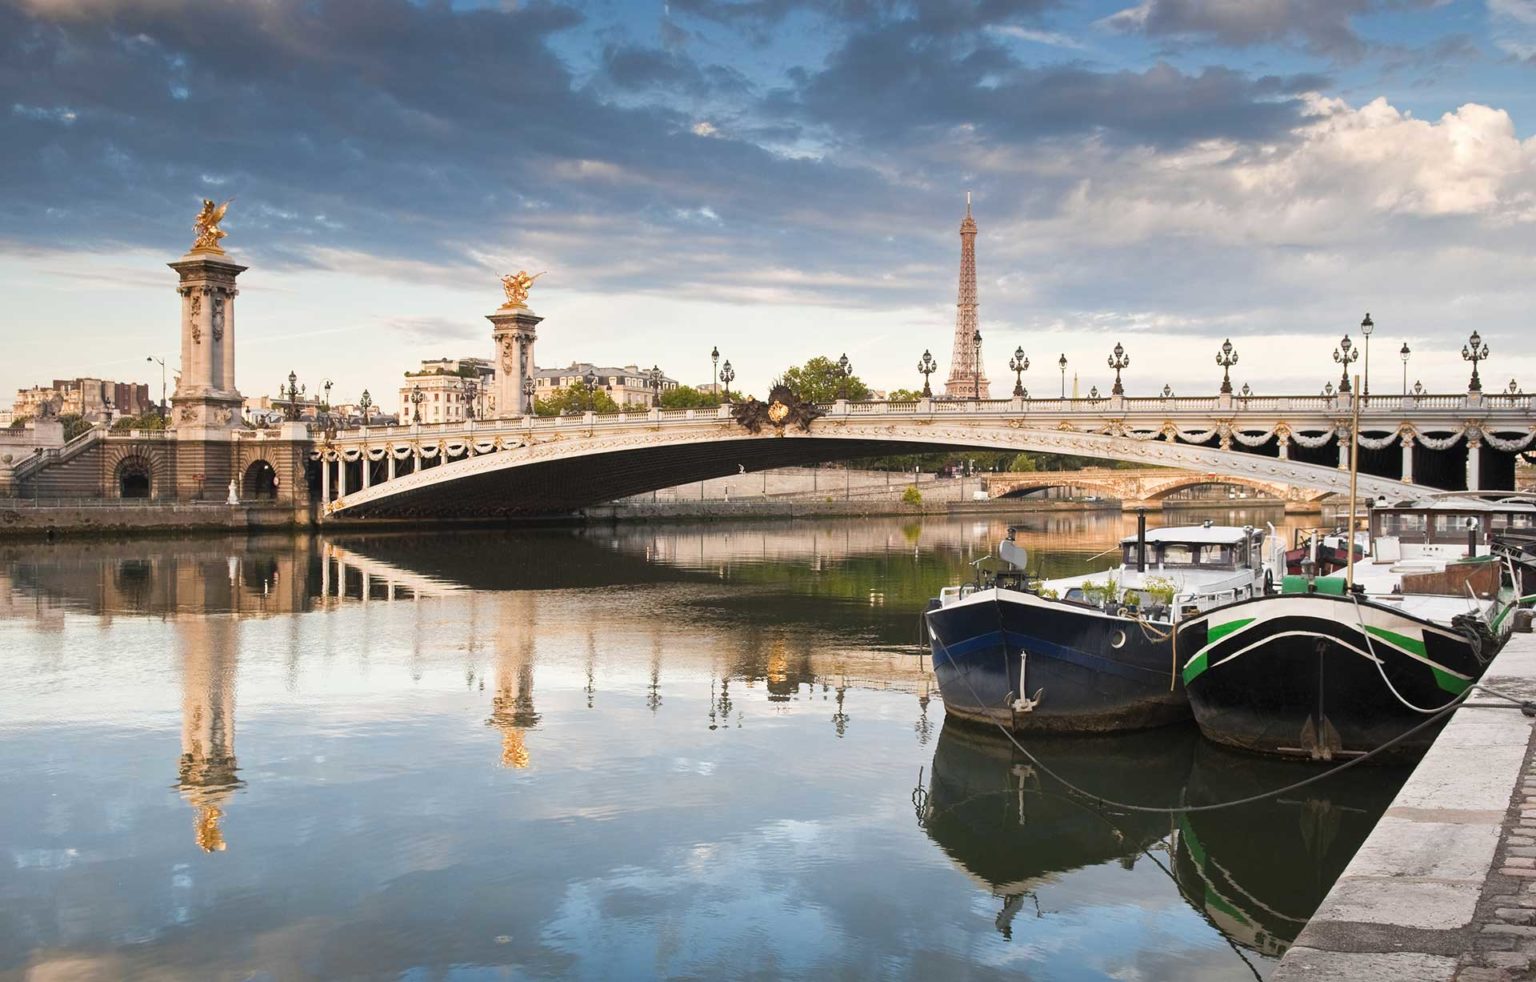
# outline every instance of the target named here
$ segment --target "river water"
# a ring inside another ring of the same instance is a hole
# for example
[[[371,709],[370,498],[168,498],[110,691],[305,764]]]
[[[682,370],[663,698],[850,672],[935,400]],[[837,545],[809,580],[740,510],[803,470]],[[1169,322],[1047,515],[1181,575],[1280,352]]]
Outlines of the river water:
[[[293,538],[0,546],[0,940],[0,979],[888,978],[1237,979],[1266,976],[1406,777],[1402,770],[1363,769],[1263,804],[1183,816],[1091,804],[1036,770],[999,734],[947,721],[917,633],[925,600],[989,552],[1010,520],[1052,573],[1090,569],[1131,523],[1118,514],[1025,514],[1003,517],[848,520]],[[1071,782],[1114,801],[1166,806],[1230,800],[1314,773],[1306,765],[1249,758],[1202,743],[1191,726],[1110,738],[1032,739],[1030,750]],[[1218,512],[1216,521],[1279,522],[1279,516]]]

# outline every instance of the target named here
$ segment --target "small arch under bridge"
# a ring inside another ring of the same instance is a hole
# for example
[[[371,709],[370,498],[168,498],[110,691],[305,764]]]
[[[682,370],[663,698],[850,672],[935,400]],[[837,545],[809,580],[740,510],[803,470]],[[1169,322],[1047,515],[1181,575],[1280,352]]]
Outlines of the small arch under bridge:
[[[483,517],[559,513],[664,487],[747,471],[875,456],[967,449],[1061,454],[1140,463],[1209,475],[1220,475],[1223,482],[1301,489],[1313,497],[1347,490],[1349,405],[1336,397],[1280,397],[1242,401],[1226,396],[1204,399],[1005,400],[838,403],[818,407],[826,413],[804,429],[749,431],[731,418],[730,410],[672,410],[362,429],[329,436],[315,448],[325,517]],[[1463,442],[1465,487],[1480,487],[1484,441],[1505,456],[1517,455],[1536,441],[1530,398],[1506,405],[1480,396],[1452,396],[1442,406],[1392,398],[1361,411],[1361,445],[1376,456],[1362,456],[1361,495],[1401,498],[1423,490],[1412,482],[1417,443],[1441,450]]]
[[[1022,497],[1052,489],[1067,489],[1123,502],[1130,506],[1156,505],[1181,491],[1210,486],[1239,487],[1259,498],[1299,505],[1316,502],[1334,492],[1295,486],[1277,481],[1247,475],[1168,468],[1125,469],[1085,468],[1077,471],[1042,471],[995,474],[987,476],[987,491],[991,498]]]

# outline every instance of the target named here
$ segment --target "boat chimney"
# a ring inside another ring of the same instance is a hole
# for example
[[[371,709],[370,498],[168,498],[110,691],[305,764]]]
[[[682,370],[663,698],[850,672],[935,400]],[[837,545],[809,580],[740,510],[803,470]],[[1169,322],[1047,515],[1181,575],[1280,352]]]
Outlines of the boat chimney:
[[[1475,558],[1478,553],[1478,532],[1479,524],[1477,518],[1468,518],[1467,523],[1467,551],[1468,558]]]
[[[1147,531],[1146,508],[1139,508],[1137,514],[1137,557],[1136,568],[1138,573],[1146,573],[1146,535]]]

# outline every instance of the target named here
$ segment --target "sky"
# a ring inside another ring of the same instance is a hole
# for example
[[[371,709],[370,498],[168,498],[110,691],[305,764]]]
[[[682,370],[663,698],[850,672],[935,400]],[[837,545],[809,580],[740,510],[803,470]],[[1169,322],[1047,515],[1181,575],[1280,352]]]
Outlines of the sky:
[[[1490,346],[1486,386],[1536,383],[1536,0],[704,0],[499,3],[377,0],[0,0],[0,392],[81,374],[160,384],[159,356],[175,371],[178,305],[171,262],[189,248],[200,199],[230,200],[225,248],[241,264],[236,382],[247,397],[273,393],[291,369],[312,389],[329,378],[338,402],[369,388],[380,407],[394,409],[402,373],[424,358],[487,354],[502,273],[547,271],[533,289],[539,365],[655,363],[686,384],[710,381],[712,347],[733,363],[739,388],[760,393],[788,365],[843,354],[873,387],[921,387],[915,366],[925,348],[949,371],[964,193],[974,193],[983,353],[996,392],[1012,389],[1007,357],[1021,347],[1032,362],[1023,382],[1044,397],[1065,386],[1109,388],[1108,352],[1123,343],[1129,395],[1213,393],[1221,380],[1214,353],[1230,337],[1240,356],[1232,380],[1263,393],[1313,393],[1339,377],[1333,348],[1372,314],[1372,391],[1398,392],[1405,376],[1442,392],[1466,387],[1462,343],[1476,329]]]

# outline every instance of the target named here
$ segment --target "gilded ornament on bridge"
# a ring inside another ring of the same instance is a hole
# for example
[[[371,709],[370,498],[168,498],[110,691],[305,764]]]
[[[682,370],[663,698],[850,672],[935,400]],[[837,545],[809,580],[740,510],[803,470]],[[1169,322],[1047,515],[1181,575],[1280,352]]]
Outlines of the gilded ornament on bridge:
[[[218,227],[225,215],[230,203],[215,204],[211,199],[204,199],[201,209],[194,222],[195,237],[191,252],[223,255],[224,251],[219,244],[221,239],[227,236],[226,232]]]
[[[506,300],[501,309],[518,309],[527,307],[527,300],[532,284],[545,273],[534,274],[530,275],[525,270],[520,270],[516,273],[503,276],[501,282],[506,296]]]
[[[812,421],[825,414],[813,404],[800,399],[787,385],[776,384],[771,391],[767,403],[752,397],[733,406],[732,414],[737,423],[753,434],[760,433],[765,426],[773,426],[781,436],[788,425],[794,425],[807,432]]]

